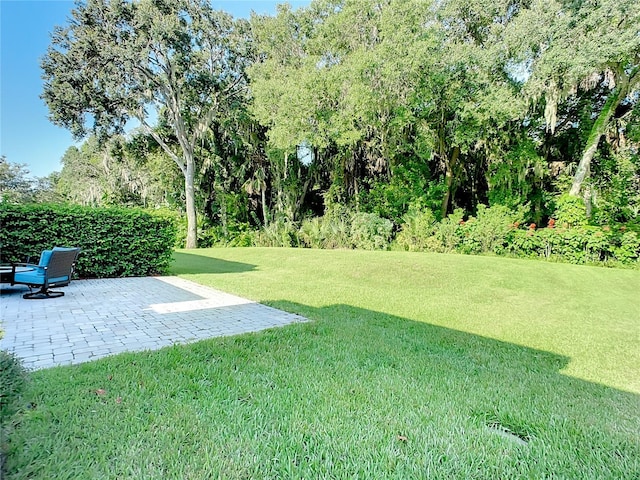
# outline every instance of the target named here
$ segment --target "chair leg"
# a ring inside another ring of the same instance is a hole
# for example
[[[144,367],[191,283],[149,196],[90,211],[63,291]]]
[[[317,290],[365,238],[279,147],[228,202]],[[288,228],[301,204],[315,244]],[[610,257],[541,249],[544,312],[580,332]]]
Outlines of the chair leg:
[[[35,292],[30,291],[29,293],[23,294],[23,299],[39,299],[54,298],[64,296],[66,293],[58,291],[53,291],[43,288],[42,287],[39,291]]]

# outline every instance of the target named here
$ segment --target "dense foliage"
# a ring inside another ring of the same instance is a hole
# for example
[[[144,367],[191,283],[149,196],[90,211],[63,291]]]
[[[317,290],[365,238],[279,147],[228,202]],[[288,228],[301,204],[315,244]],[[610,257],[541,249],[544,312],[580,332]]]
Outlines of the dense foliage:
[[[568,215],[564,210],[558,209],[559,222],[552,218],[545,227],[523,222],[524,210],[514,211],[502,206],[487,207],[480,204],[475,215],[466,217],[461,209],[457,209],[439,222],[431,209],[412,207],[403,217],[399,228],[394,237],[393,223],[372,213],[353,213],[346,210],[333,211],[324,216],[306,220],[299,226],[285,222],[276,222],[256,234],[243,237],[246,245],[287,247],[294,246],[331,249],[401,250],[446,253],[486,254],[524,258],[533,258],[579,264],[640,267],[640,225],[631,223],[601,226],[587,225],[583,213],[581,217]]]
[[[440,223],[433,222],[434,215],[428,210],[408,213],[398,237],[397,245],[400,249],[440,252],[452,251],[469,254],[491,254],[529,258],[537,258],[581,264],[640,265],[640,229],[636,224],[635,231],[628,230],[626,225],[600,227],[585,225],[570,226],[566,221],[557,222],[552,218],[546,227],[540,228],[535,224],[522,224],[522,215],[500,206],[488,208],[481,204],[475,217],[471,216],[465,221],[461,210],[457,210]]]
[[[170,215],[151,213],[138,209],[108,208],[92,208],[76,206],[50,205],[14,205],[2,203],[0,207],[0,239],[2,263],[12,262],[24,262],[29,256],[32,263],[37,263],[42,250],[58,246],[82,248],[74,271],[81,277],[143,276],[165,272],[170,264],[176,239],[175,219]]]
[[[27,380],[27,372],[19,359],[11,353],[5,350],[0,350],[0,438],[5,439],[6,430],[9,426],[9,419],[16,413],[19,408],[18,399],[24,388]],[[0,442],[0,455],[4,447]],[[0,339],[3,333],[0,330]]]
[[[396,233],[402,245],[427,236],[406,233],[405,216],[429,208],[436,223],[461,208],[463,220],[484,215],[481,205],[507,208],[525,224],[548,225],[572,196],[584,225],[602,227],[637,222],[640,211],[640,4],[632,0],[575,1],[549,0],[437,0],[313,0],[308,7],[295,10],[283,4],[275,16],[254,15],[250,21],[234,20],[210,10],[208,3],[194,0],[89,0],[78,8],[70,25],[57,31],[43,66],[47,82],[44,93],[55,121],[89,137],[83,146],[68,149],[55,191],[68,201],[88,205],[166,206],[187,215],[186,240],[197,226],[198,244],[250,244],[256,236],[262,244],[290,243],[292,233],[297,244],[381,247]],[[380,217],[374,244],[353,239],[323,240],[326,228],[348,229],[344,221],[374,222]],[[143,128],[125,137],[111,135],[126,117],[138,117]],[[125,63],[97,61],[92,44],[106,34],[100,56],[125,56]],[[141,104],[158,108],[157,124],[152,128]],[[89,71],[98,79],[86,88]],[[213,31],[201,29],[217,18]],[[192,170],[185,171],[186,159],[192,158]],[[195,223],[191,203],[200,215]],[[77,73],[77,62],[87,66]],[[94,129],[85,120],[96,120]]]
[[[8,439],[20,421],[18,417],[23,406],[21,403],[23,391],[27,385],[28,374],[20,359],[16,357],[13,353],[0,349],[0,478],[3,478],[5,471],[5,456],[8,449]],[[4,334],[0,328],[0,340]]]

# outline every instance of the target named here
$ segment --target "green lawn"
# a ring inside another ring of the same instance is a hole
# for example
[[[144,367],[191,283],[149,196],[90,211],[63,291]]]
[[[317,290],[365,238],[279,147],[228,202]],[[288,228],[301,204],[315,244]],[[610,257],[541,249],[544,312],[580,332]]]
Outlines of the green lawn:
[[[487,478],[639,479],[640,471],[640,272],[498,258],[387,252],[251,249],[202,250],[176,253],[175,274],[307,316],[312,322],[260,333],[210,341],[143,354],[127,354],[79,366],[36,372],[26,400],[32,404],[12,440],[8,467],[10,479],[35,478],[259,478]]]

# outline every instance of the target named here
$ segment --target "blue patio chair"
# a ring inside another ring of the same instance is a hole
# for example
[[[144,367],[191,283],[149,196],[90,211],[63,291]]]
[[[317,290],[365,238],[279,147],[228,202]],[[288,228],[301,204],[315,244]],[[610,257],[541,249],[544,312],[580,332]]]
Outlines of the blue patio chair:
[[[41,255],[38,265],[26,263],[20,264],[13,264],[13,279],[11,284],[23,284],[29,287],[30,292],[22,296],[26,299],[51,298],[63,296],[64,292],[48,290],[49,288],[67,286],[71,281],[77,257],[80,251],[80,248],[72,248],[54,247],[53,250],[44,250]],[[16,272],[16,267],[28,267],[29,270],[21,269]],[[40,287],[40,290],[33,292],[32,288]]]

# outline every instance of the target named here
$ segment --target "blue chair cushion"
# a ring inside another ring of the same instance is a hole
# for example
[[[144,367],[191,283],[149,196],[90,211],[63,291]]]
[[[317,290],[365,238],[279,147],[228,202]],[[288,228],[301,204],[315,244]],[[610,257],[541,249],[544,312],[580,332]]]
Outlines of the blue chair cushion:
[[[14,281],[17,283],[21,283],[33,285],[43,285],[45,276],[44,269],[36,269],[24,272],[16,272],[14,276]],[[62,276],[49,279],[48,282],[50,284],[54,284],[60,282],[65,282],[69,280],[69,276]]]
[[[49,264],[50,258],[52,254],[52,250],[43,250],[41,254],[40,260],[38,265],[41,266],[46,266]]]

